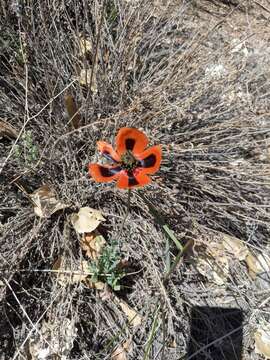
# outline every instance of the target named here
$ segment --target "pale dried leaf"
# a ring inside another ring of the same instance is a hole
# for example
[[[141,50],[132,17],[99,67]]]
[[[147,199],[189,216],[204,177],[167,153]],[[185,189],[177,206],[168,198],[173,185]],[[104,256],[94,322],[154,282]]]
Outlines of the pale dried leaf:
[[[133,309],[124,301],[115,296],[114,299],[114,300],[121,308],[127,317],[130,324],[134,327],[141,325],[142,321],[142,318],[140,314],[139,314]]]
[[[33,332],[30,337],[27,343],[28,346],[27,357],[22,357],[29,359],[28,355],[31,355],[30,360],[42,360],[57,359],[66,360],[69,358],[70,352],[73,347],[74,341],[77,335],[77,330],[74,318],[71,320],[62,316],[60,319],[54,318],[49,322],[43,321],[41,326],[38,324],[37,326],[39,330],[38,332]]]
[[[131,341],[132,340],[127,340],[121,345],[117,346],[117,347],[113,352],[111,355],[111,359],[114,360],[128,360],[128,352],[130,351]]]
[[[227,260],[225,259],[221,260],[225,263],[225,268],[220,268],[221,262],[220,258],[219,260],[220,264],[217,264],[216,260],[212,260],[208,259],[199,259],[197,264],[196,267],[200,274],[201,274],[206,277],[209,281],[216,283],[218,285],[222,285],[226,282],[228,273],[227,270]]]
[[[211,242],[205,251],[198,254],[196,265],[197,270],[210,281],[214,282],[218,285],[223,285],[227,280],[229,273],[229,263],[222,243],[217,243]]]
[[[270,359],[270,325],[268,324],[257,329],[257,330],[254,335],[255,343],[255,352],[262,355],[267,359]]]
[[[82,86],[86,86],[89,87],[91,83],[91,90],[93,93],[97,93],[98,90],[96,76],[95,71],[92,76],[92,82],[91,79],[92,68],[88,68],[86,69],[81,69],[79,77],[79,82]]]
[[[90,38],[85,38],[84,36],[80,36],[79,41],[80,53],[79,55],[83,56],[87,55],[91,55],[93,50],[92,42]]]
[[[41,218],[46,218],[58,211],[66,208],[69,207],[68,205],[63,203],[59,200],[57,199],[56,194],[53,188],[52,188],[48,185],[44,185],[39,188],[32,194],[30,196],[34,206],[34,213]]]
[[[172,348],[177,348],[177,344],[175,340],[176,339],[171,339],[168,344],[169,347]]]
[[[97,290],[103,290],[106,285],[105,283],[98,281],[100,282],[97,282],[93,283],[93,288],[95,288]]]
[[[252,279],[255,279],[257,275],[258,274],[266,272],[270,272],[270,257],[266,255],[260,254],[257,256],[255,256],[251,254],[249,254],[246,258],[245,260],[249,270],[249,273]]]
[[[249,253],[249,251],[246,245],[240,239],[224,234],[223,237],[223,244],[224,248],[227,252],[231,254],[236,258],[241,261],[245,260]]]
[[[1,120],[0,121],[0,136],[11,138],[17,138],[19,134],[15,128],[6,122]]]
[[[70,219],[73,226],[76,231],[81,234],[86,233],[90,233],[96,229],[102,221],[106,221],[105,220],[100,211],[89,207],[84,207],[80,209],[78,213],[75,213],[71,215]]]
[[[86,278],[84,282],[86,286],[92,289],[95,289],[101,291],[105,289],[106,288],[106,284],[102,282],[98,281],[99,282],[92,282],[90,278]]]
[[[248,270],[249,274],[253,280],[256,278],[256,274],[258,273],[258,270],[256,266],[256,262],[257,262],[255,257],[251,254],[249,254],[246,258],[245,260],[248,267]]]
[[[91,233],[85,233],[82,238],[80,242],[81,248],[86,252],[86,256],[90,258],[91,260],[95,260],[101,255],[102,251],[106,244],[106,241],[104,237],[96,230]]]

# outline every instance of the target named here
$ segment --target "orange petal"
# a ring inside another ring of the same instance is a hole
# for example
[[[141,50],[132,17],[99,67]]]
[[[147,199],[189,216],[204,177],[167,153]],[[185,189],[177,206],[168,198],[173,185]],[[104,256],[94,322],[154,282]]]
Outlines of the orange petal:
[[[115,151],[111,145],[103,141],[98,141],[97,144],[98,149],[101,153],[103,155],[111,160],[116,162],[120,162],[120,158],[116,151]]]
[[[137,129],[133,128],[121,128],[118,133],[116,139],[116,148],[117,152],[120,156],[126,152],[128,150],[132,151],[135,155],[142,153],[145,149],[148,143],[148,139],[146,135]]]
[[[121,189],[128,189],[145,186],[146,185],[150,183],[151,181],[150,177],[140,172],[135,170],[134,174],[128,174],[126,170],[125,172],[124,169],[120,174],[117,181],[117,187]],[[135,174],[136,171],[136,175]]]
[[[118,178],[121,171],[122,170],[120,166],[108,166],[96,164],[89,164],[89,173],[93,179],[97,182],[109,182],[113,180]]]
[[[158,145],[149,148],[139,155],[136,156],[140,163],[140,165],[138,165],[139,170],[140,168],[140,173],[147,174],[153,174],[159,170],[162,156],[162,150],[160,145]]]

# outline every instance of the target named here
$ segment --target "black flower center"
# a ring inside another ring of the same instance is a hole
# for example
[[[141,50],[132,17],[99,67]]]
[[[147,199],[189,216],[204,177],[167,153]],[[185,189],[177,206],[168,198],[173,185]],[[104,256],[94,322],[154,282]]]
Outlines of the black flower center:
[[[122,168],[128,171],[132,171],[133,170],[137,167],[138,167],[139,162],[138,161],[134,156],[132,152],[129,150],[128,150],[122,155],[121,160],[121,164]]]

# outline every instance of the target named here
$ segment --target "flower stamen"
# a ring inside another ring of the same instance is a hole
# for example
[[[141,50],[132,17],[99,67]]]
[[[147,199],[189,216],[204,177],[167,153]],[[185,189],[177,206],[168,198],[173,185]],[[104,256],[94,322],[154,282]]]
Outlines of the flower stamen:
[[[133,153],[129,150],[127,150],[121,157],[121,164],[122,168],[128,171],[131,171],[135,169],[138,165],[138,160],[134,157]]]

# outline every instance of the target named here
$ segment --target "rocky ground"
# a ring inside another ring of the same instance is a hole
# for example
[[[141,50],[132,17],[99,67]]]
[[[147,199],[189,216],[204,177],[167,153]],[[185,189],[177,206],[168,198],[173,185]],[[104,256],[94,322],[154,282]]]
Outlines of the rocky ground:
[[[270,357],[269,313],[270,293],[269,201],[270,197],[270,113],[269,92],[270,46],[270,4],[266,1],[209,0],[179,1],[150,1],[106,0],[41,1],[23,0],[0,3],[0,252],[1,259],[0,296],[0,359],[112,359],[117,360],[134,359],[245,359],[258,360]],[[131,192],[130,210],[125,221],[128,193],[117,189],[114,184],[96,184],[87,173],[87,163],[99,160],[95,142],[100,139],[113,143],[118,129],[124,126],[135,127],[145,132],[151,144],[161,144],[163,152],[162,164],[151,185]],[[90,207],[100,211],[104,219],[98,227],[98,235],[104,244],[90,252],[85,251],[91,241],[97,242],[97,230],[78,233],[72,220],[82,207]],[[188,248],[180,255],[172,234]],[[149,200],[162,217],[162,222],[143,199],[141,193]]]

